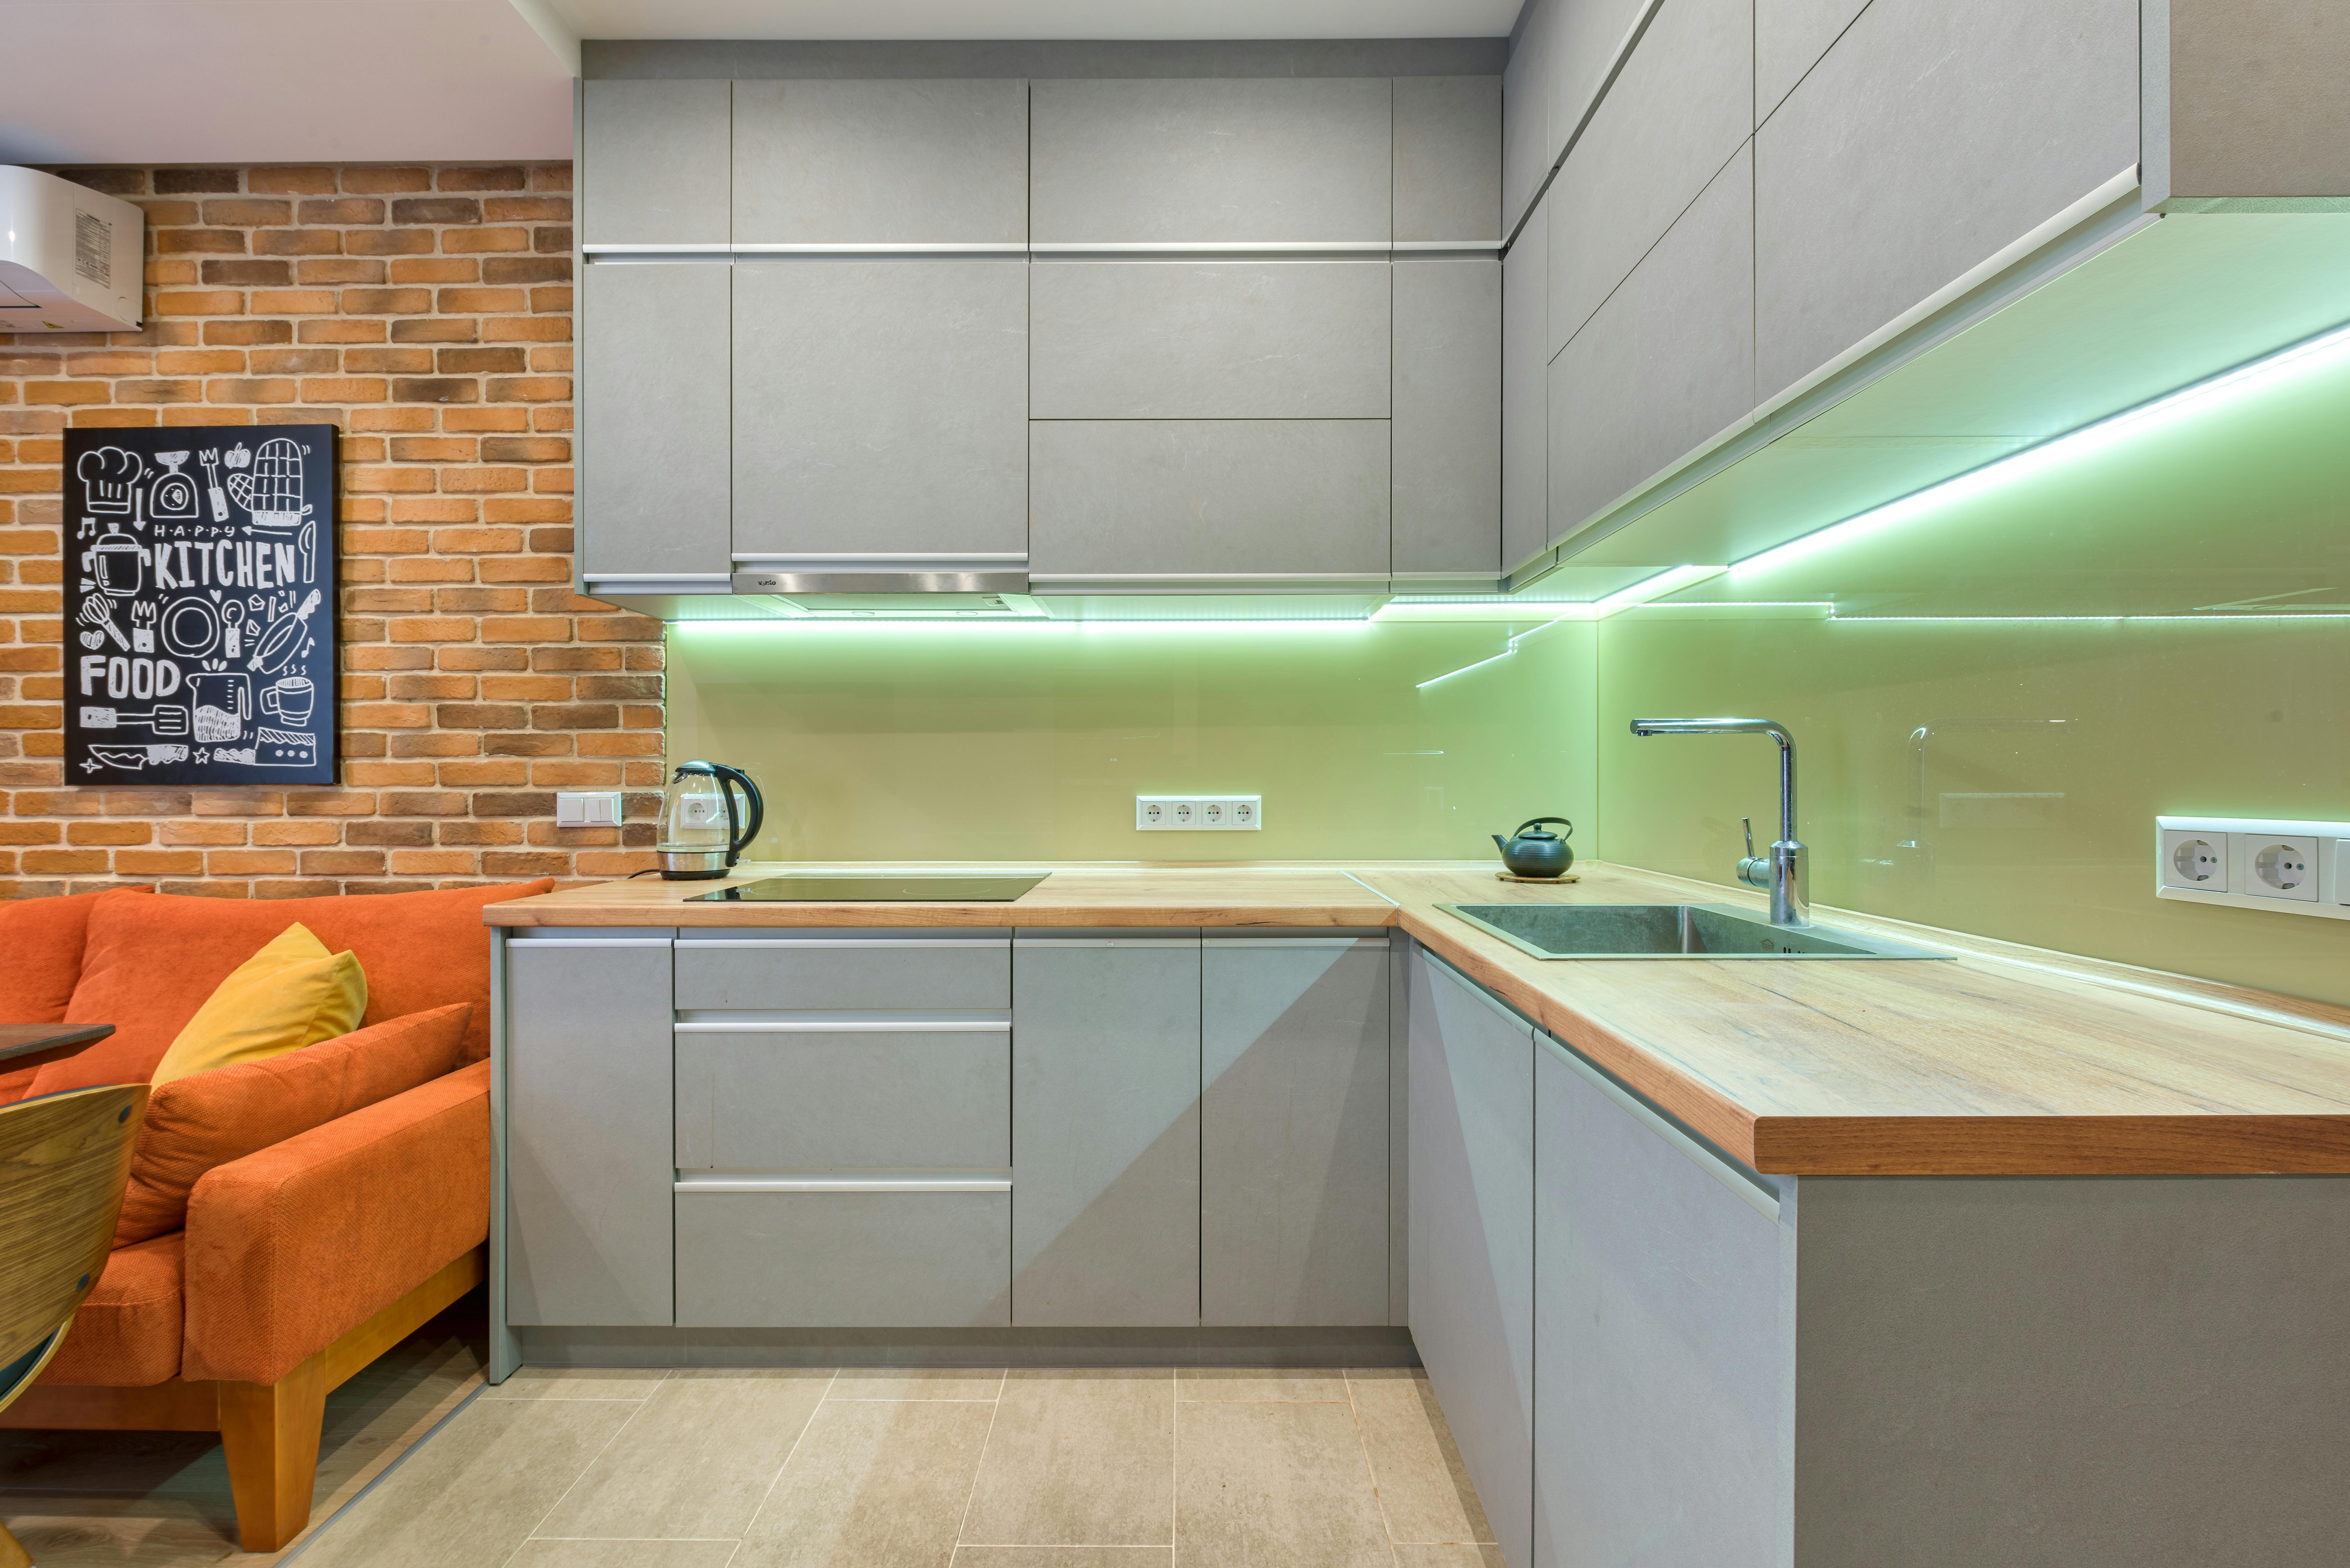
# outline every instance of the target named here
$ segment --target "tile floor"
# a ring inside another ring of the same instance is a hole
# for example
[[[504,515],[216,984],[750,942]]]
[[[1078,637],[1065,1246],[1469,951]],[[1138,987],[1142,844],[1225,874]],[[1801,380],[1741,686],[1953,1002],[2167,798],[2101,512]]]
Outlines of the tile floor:
[[[977,1371],[543,1369],[486,1390],[309,1545],[294,1568],[1501,1568],[1500,1555],[1423,1375],[1406,1370],[1123,1369]]]

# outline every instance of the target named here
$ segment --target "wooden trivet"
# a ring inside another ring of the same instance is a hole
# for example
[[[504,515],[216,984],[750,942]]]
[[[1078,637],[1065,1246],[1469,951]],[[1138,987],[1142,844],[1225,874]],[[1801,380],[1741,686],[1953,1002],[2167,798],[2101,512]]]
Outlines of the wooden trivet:
[[[1498,880],[1506,882],[1553,885],[1575,882],[1579,879],[1577,875],[1570,872],[1553,877],[1523,877],[1505,871],[1495,872]]]

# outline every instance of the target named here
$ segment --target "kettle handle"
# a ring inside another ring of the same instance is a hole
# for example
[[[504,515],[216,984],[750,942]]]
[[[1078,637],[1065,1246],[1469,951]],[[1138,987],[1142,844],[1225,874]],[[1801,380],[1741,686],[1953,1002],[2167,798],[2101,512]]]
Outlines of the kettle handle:
[[[1526,829],[1546,824],[1559,824],[1567,830],[1558,836],[1564,841],[1571,838],[1574,826],[1570,820],[1563,817],[1541,816],[1521,824],[1510,836],[1513,840],[1524,834]]]
[[[764,825],[764,800],[758,787],[746,773],[729,765],[712,763],[706,765],[719,781],[728,816],[729,842],[726,863],[730,869],[737,863],[742,851],[754,840]],[[739,784],[744,792],[748,816],[747,826],[743,825],[737,812],[732,785]]]

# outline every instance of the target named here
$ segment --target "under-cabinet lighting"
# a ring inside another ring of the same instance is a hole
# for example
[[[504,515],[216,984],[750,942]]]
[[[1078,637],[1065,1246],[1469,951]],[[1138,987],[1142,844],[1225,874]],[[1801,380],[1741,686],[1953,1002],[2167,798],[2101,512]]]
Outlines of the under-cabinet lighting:
[[[2064,625],[2127,626],[2148,624],[2175,625],[2228,625],[2247,622],[2350,622],[2350,613],[2312,613],[2210,614],[2165,614],[2104,616],[1926,616],[1829,615],[1829,620],[1837,625],[1849,626],[1877,624],[1989,625]]]
[[[1775,569],[1823,547],[1846,544],[1912,521],[1945,504],[1968,500],[2010,483],[2032,478],[2220,400],[2268,386],[2277,380],[2330,366],[2350,349],[2350,325],[2345,325],[2027,448],[1761,552],[1731,566],[1732,574],[1745,576]]]
[[[698,639],[763,637],[801,639],[836,632],[852,636],[899,635],[930,637],[951,636],[1099,636],[1192,634],[1230,636],[1351,633],[1370,629],[1368,618],[1262,620],[1226,619],[1066,621],[1009,617],[1002,618],[854,619],[784,618],[752,620],[694,620],[670,623],[672,634]]]

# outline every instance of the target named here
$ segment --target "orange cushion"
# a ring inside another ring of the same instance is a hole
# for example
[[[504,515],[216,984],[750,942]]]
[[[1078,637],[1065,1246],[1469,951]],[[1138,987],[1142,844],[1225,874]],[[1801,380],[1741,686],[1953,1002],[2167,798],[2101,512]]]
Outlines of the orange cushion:
[[[98,1282],[78,1310],[68,1335],[37,1382],[67,1386],[150,1386],[179,1376],[182,1366],[185,1232],[178,1231],[111,1252]]]
[[[490,934],[480,914],[487,904],[549,891],[553,879],[531,883],[397,894],[252,901],[161,895],[138,899],[99,900],[93,909],[80,977],[64,1021],[112,1023],[118,1033],[68,1059],[44,1064],[33,1084],[36,1094],[103,1084],[148,1081],[172,1042],[224,979],[290,922],[303,923],[332,951],[354,951],[369,979],[369,1002],[362,1026],[454,1002],[470,1002],[474,1009],[463,1055],[469,1062],[487,1054]]]
[[[461,1002],[378,1024],[298,1051],[177,1078],[154,1088],[138,1140],[114,1243],[118,1248],[182,1228],[186,1221],[189,1195],[198,1179],[213,1168],[451,1073],[455,1067],[473,1009]]]
[[[0,903],[0,1023],[25,1023],[61,1022],[81,971],[88,918],[97,900],[124,894],[152,891],[142,887],[75,896],[29,898]],[[13,1103],[26,1093],[38,1064],[0,1074],[0,1104]]]

